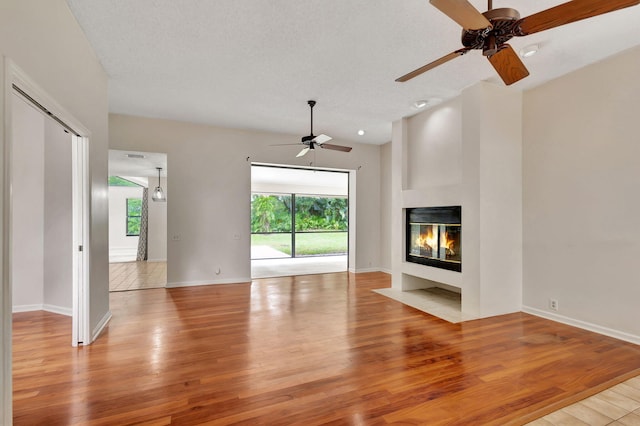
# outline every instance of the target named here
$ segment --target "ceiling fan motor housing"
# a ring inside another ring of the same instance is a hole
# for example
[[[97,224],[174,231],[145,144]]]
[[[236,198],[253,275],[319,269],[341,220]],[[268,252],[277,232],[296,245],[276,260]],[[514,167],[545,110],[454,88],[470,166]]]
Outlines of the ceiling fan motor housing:
[[[488,43],[493,44],[498,47],[511,39],[514,35],[513,29],[517,24],[520,19],[520,15],[517,10],[510,8],[492,9],[482,14],[491,22],[491,27],[477,30],[463,30],[461,40],[464,47],[471,49],[486,49]]]

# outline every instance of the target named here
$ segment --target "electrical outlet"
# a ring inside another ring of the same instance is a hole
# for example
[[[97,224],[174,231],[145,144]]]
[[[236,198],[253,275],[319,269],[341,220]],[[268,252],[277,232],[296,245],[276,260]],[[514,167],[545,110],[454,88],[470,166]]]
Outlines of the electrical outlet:
[[[556,299],[549,299],[549,307],[551,310],[558,311],[558,300]]]

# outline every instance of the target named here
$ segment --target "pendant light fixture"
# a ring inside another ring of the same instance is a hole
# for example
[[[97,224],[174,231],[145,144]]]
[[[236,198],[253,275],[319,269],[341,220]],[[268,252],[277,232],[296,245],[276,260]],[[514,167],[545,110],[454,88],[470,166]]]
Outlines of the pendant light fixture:
[[[160,177],[162,169],[161,167],[155,167],[158,171],[158,185],[154,190],[152,196],[152,200],[156,202],[166,202],[166,197],[160,185]]]

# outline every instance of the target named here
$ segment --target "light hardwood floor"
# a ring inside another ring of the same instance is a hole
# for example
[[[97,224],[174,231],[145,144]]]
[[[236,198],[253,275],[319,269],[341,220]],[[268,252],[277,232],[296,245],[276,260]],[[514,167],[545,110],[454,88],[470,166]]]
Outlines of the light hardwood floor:
[[[247,424],[282,425],[348,424],[353,425],[418,424],[432,425],[449,424],[489,425],[523,424],[640,374],[640,347],[634,345],[522,313],[452,324],[370,291],[390,285],[389,276],[382,273],[351,274],[342,273],[255,280],[251,283],[110,293],[113,318],[102,336],[93,345],[76,349],[69,347],[70,318],[44,312],[14,314],[14,420],[16,425]],[[636,390],[637,380],[621,385]]]
[[[110,292],[136,290],[165,287],[167,283],[167,271],[166,262],[154,262],[138,261],[132,262],[109,263],[109,288]]]

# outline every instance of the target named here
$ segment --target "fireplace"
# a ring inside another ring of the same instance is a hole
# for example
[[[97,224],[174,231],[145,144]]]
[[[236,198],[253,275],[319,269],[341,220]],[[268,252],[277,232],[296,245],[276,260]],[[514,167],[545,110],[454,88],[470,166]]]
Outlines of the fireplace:
[[[406,209],[406,261],[454,271],[461,272],[461,206],[448,206],[446,207],[432,207],[410,208]]]

